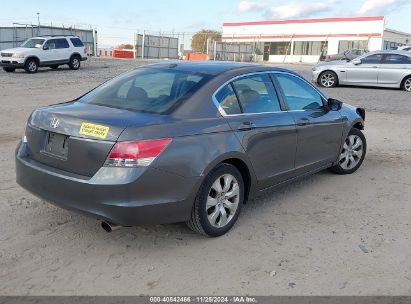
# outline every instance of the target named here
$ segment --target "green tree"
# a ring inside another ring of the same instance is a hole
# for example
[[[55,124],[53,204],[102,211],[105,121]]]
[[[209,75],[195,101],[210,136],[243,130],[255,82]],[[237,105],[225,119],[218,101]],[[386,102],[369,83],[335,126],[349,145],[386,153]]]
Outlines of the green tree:
[[[221,41],[221,32],[213,30],[207,29],[202,29],[193,35],[192,40],[191,47],[193,52],[196,52],[205,53],[207,49],[207,41],[208,39],[212,41]]]

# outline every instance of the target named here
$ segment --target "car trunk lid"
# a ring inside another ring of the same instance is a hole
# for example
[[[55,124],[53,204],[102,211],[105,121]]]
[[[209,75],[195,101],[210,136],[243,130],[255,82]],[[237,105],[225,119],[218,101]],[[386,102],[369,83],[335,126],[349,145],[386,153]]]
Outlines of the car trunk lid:
[[[110,151],[124,129],[132,125],[139,125],[143,126],[159,123],[165,118],[157,115],[76,102],[71,102],[38,109],[33,113],[27,128],[26,133],[29,157],[43,164],[75,174],[91,177],[102,167]]]

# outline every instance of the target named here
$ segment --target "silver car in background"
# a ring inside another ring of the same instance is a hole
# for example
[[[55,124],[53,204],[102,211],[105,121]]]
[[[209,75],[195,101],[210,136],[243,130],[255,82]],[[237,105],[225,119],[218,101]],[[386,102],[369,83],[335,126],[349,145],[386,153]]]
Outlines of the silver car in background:
[[[337,61],[321,63],[313,67],[311,81],[319,84],[320,86],[329,88],[339,85],[374,86],[379,87],[400,88],[411,93],[411,52],[403,51],[374,51],[366,54],[348,62],[344,61]]]

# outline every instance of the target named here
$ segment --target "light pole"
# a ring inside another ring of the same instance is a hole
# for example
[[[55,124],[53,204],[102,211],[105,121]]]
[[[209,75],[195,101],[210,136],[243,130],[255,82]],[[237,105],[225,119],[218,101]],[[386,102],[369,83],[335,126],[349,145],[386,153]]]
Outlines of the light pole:
[[[38,27],[38,36],[40,36],[40,21],[39,17],[40,13],[38,11],[37,13]]]

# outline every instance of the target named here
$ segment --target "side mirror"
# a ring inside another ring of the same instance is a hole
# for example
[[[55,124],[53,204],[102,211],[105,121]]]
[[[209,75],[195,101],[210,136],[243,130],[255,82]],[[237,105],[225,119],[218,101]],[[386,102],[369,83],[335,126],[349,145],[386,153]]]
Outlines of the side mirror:
[[[353,59],[352,62],[354,65],[358,65],[362,63],[361,59]]]
[[[43,50],[49,50],[49,47],[47,46],[43,46]]]
[[[343,102],[340,101],[336,99],[330,98],[327,101],[327,108],[331,111],[337,111],[341,110]]]

